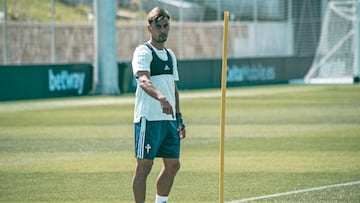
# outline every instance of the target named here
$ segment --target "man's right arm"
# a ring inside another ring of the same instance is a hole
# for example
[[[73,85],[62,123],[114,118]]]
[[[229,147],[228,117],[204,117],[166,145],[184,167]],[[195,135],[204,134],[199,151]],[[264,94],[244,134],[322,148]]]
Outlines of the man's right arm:
[[[150,79],[150,73],[147,71],[138,71],[137,73],[139,85],[148,95],[159,101],[162,109],[163,113],[168,114],[173,116],[174,119],[174,114],[172,106],[167,100],[165,96],[154,86]]]

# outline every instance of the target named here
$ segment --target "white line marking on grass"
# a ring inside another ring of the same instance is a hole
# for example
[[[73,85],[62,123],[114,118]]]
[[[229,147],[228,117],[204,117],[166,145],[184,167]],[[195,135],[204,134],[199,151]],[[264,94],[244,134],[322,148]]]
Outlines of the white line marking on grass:
[[[34,100],[14,101],[10,101],[0,102],[0,112],[18,112],[60,108],[69,107],[86,106],[109,105],[116,105],[133,104],[135,100],[133,95],[127,97],[97,97],[97,96],[65,98],[53,98]],[[320,86],[316,88],[312,87],[310,90],[307,86],[298,86],[295,89],[294,86],[285,86],[280,88],[279,87],[271,88],[253,88],[249,89],[231,88],[227,90],[227,96],[234,97],[249,97],[261,95],[272,95],[276,94],[300,92],[318,91],[324,88]],[[180,99],[206,98],[216,98],[221,96],[221,92],[215,89],[213,90],[206,90],[192,91],[180,93]]]
[[[63,98],[48,99],[38,100],[8,102],[0,103],[0,112],[18,112],[29,111],[40,110],[53,109],[70,107],[87,106],[110,105],[116,105],[133,104],[135,100],[131,97],[132,98],[124,97],[126,98],[118,97],[108,97],[110,98],[103,97],[99,97],[93,96],[95,97]]]
[[[238,200],[231,201],[225,203],[239,203],[252,201],[264,199],[267,199],[275,197],[290,195],[295,194],[309,192],[315,191],[328,189],[332,188],[348,186],[360,184],[360,181],[354,181],[352,182],[342,183],[338,184],[330,185],[323,186],[310,188],[306,189],[298,190],[286,192],[273,194],[269,195],[260,196],[256,197],[246,198]]]

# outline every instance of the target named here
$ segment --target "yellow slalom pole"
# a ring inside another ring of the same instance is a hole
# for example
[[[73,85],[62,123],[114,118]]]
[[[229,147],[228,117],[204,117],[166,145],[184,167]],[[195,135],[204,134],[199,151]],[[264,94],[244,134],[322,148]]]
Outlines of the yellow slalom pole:
[[[219,184],[219,203],[224,203],[224,153],[225,131],[225,121],[226,91],[227,61],[228,36],[228,32],[229,12],[227,11],[225,12],[224,13],[224,19],[223,40],[222,61],[222,67],[221,88],[221,109],[220,130],[220,163]]]

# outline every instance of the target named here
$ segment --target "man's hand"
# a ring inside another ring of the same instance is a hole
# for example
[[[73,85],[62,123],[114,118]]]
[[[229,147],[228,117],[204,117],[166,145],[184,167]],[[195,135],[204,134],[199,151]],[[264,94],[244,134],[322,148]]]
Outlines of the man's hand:
[[[167,101],[165,97],[162,97],[158,100],[160,100],[161,108],[162,108],[162,112],[166,114],[172,115],[172,118],[174,118],[174,114],[172,105]]]

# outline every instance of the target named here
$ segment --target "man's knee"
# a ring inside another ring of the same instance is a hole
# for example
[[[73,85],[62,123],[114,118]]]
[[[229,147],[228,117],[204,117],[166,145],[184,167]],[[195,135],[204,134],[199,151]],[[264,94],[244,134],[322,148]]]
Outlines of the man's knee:
[[[173,161],[167,162],[165,165],[164,169],[166,172],[171,174],[174,175],[180,170],[181,165],[179,160],[175,160]]]
[[[153,160],[139,159],[138,158],[136,169],[136,174],[141,175],[148,175],[150,172],[152,168],[153,164]]]
[[[181,165],[179,161],[173,164],[173,168],[172,168],[174,172],[178,172],[180,169]]]

